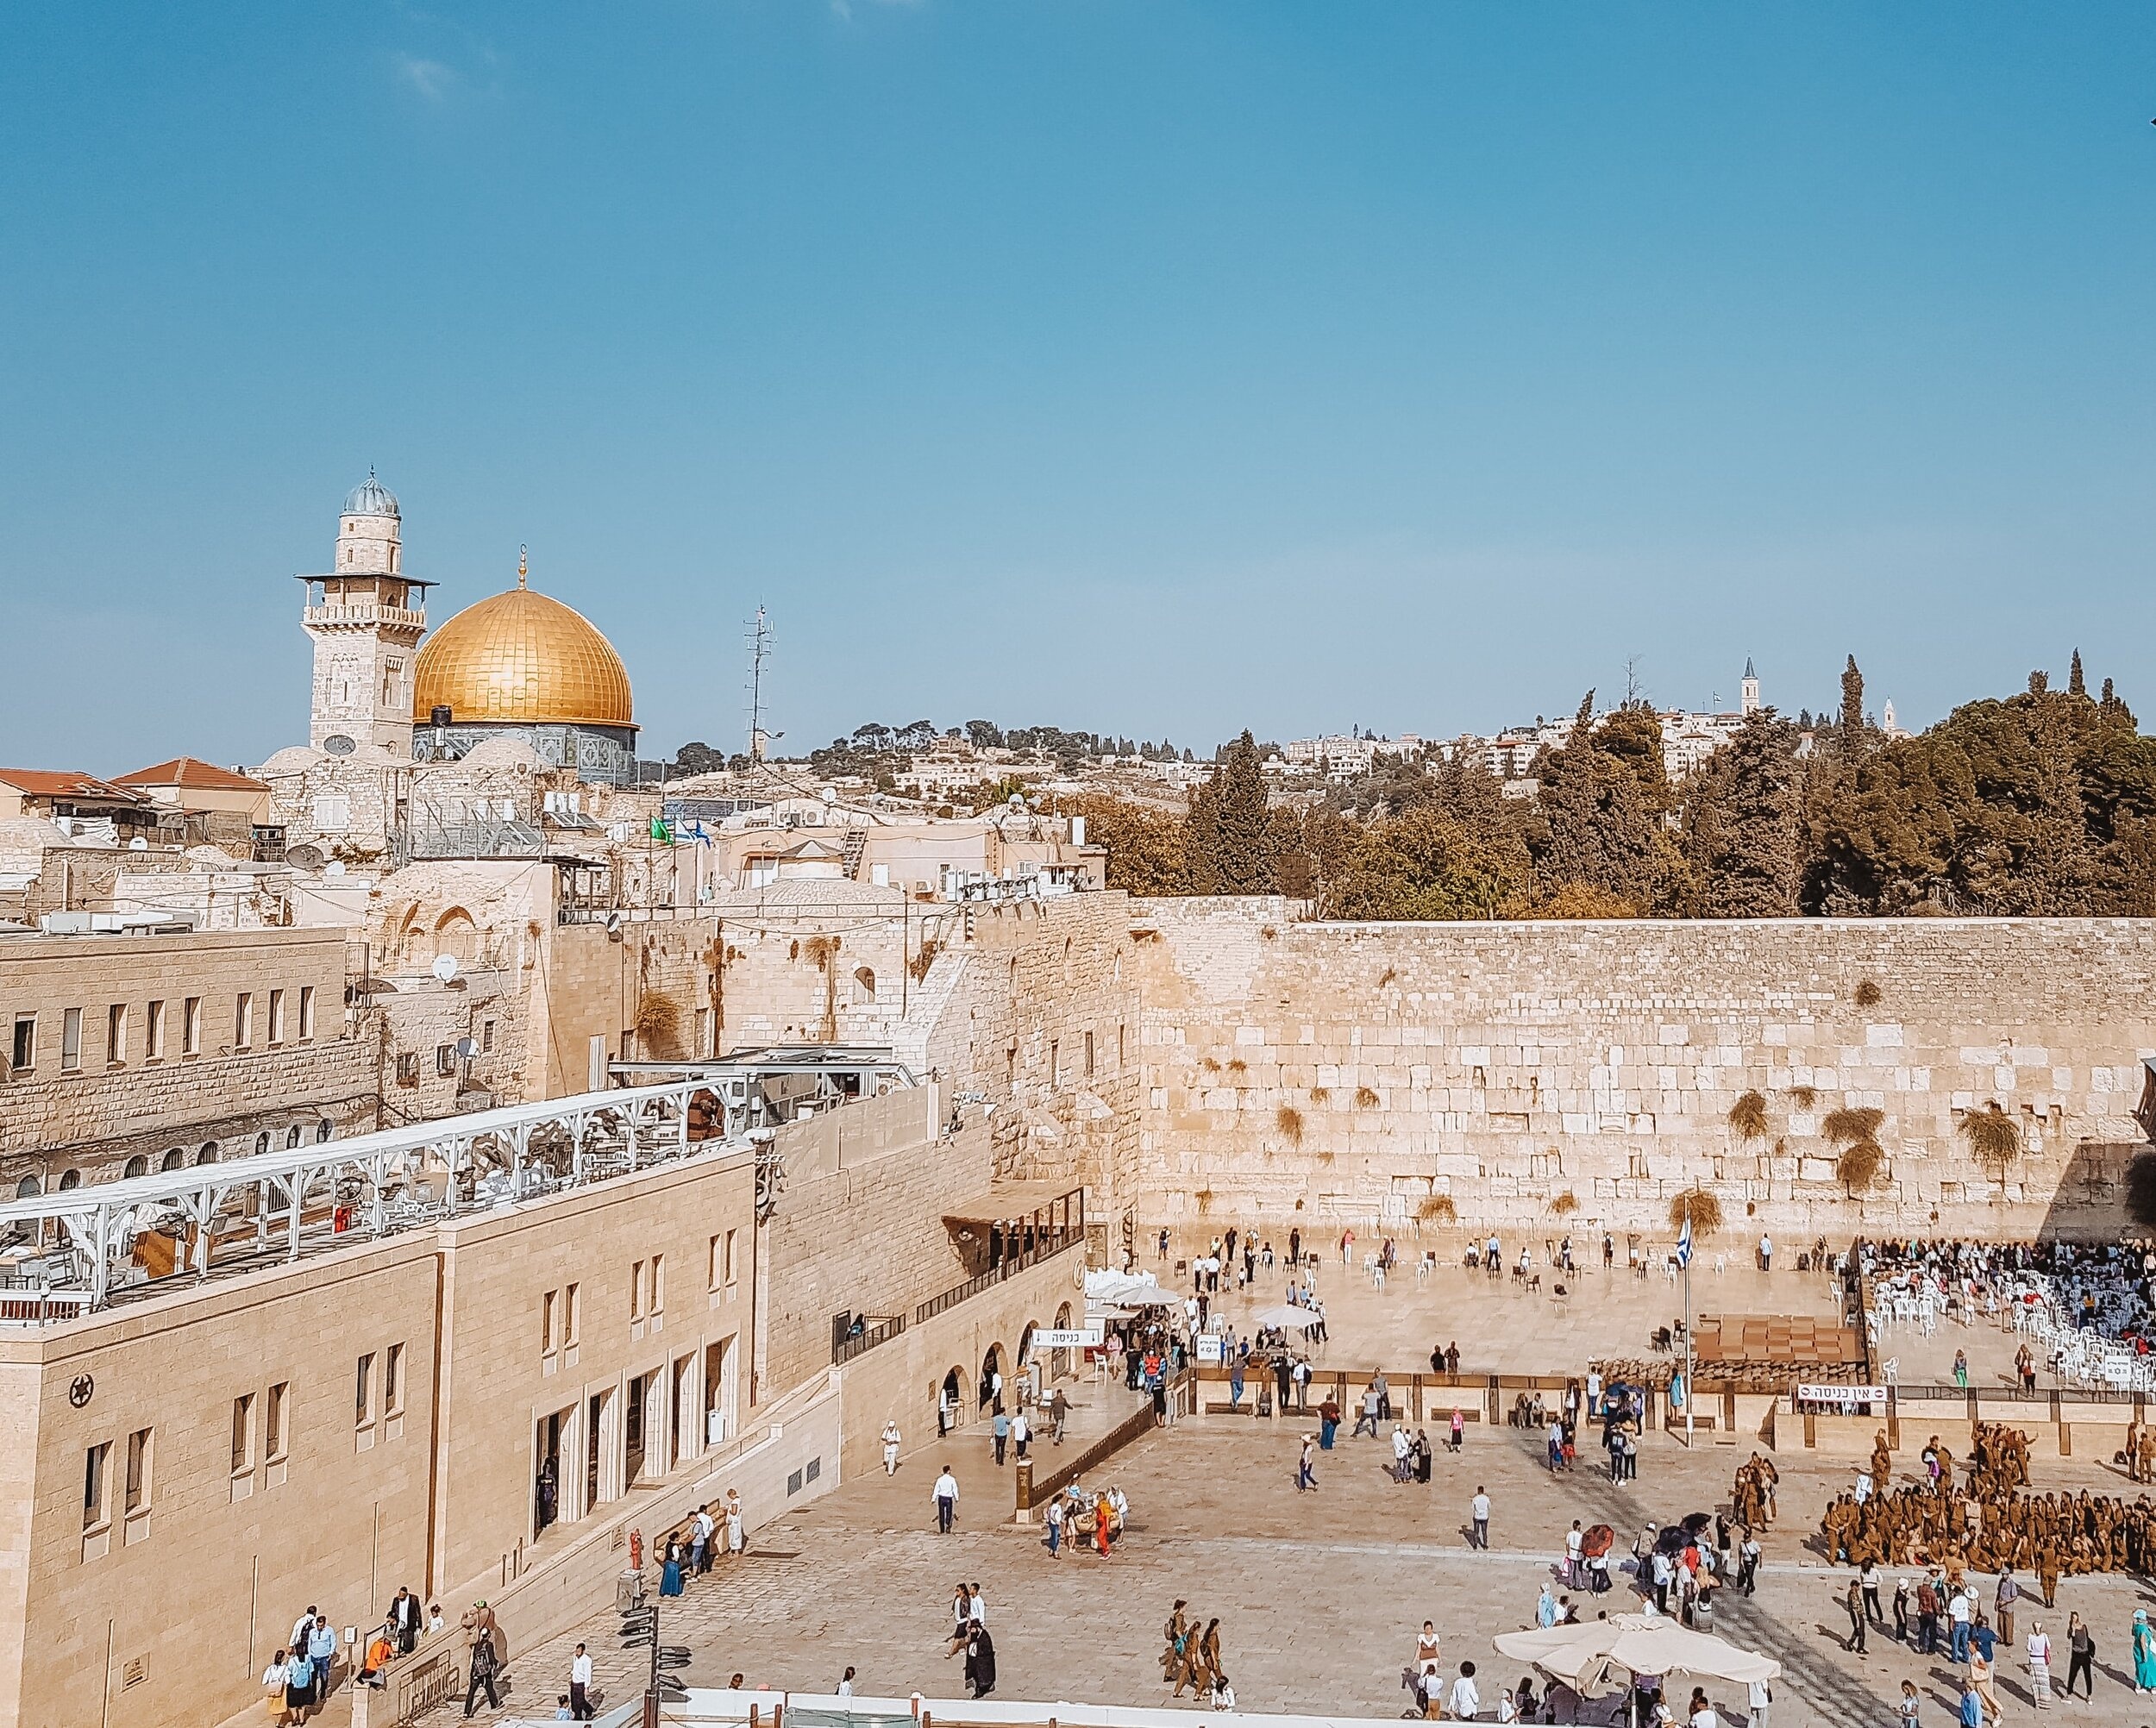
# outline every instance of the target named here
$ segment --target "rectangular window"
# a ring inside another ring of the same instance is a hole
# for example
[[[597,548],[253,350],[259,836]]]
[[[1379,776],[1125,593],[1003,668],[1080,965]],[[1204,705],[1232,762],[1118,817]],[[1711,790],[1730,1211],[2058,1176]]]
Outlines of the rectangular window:
[[[400,1343],[388,1346],[385,1363],[383,1393],[383,1406],[386,1415],[394,1417],[403,1414],[404,1398],[404,1346]]]
[[[1060,1069],[1060,1040],[1050,1039],[1050,1060],[1049,1064],[1050,1081],[1051,1087],[1059,1087],[1061,1080]]]
[[[571,1283],[566,1288],[564,1298],[563,1340],[566,1346],[574,1347],[579,1343],[580,1319],[580,1283]]]
[[[282,1044],[285,1036],[285,992],[281,989],[273,989],[268,992],[267,1012],[267,1042],[273,1046]]]
[[[735,1283],[736,1279],[736,1252],[737,1230],[730,1230],[725,1232],[724,1244],[724,1281],[730,1286]]]
[[[152,1000],[146,1005],[146,1027],[145,1055],[147,1059],[161,1059],[165,1054],[166,1003],[162,1000]]]
[[[77,1006],[63,1010],[60,1056],[60,1066],[63,1072],[72,1072],[80,1069],[81,1060],[83,1011]]]
[[[182,1055],[195,1055],[199,1054],[201,1046],[201,999],[190,997],[183,1000]]]
[[[122,1063],[128,1059],[128,1014],[127,1004],[113,1004],[108,1009],[108,1062],[114,1064]]]
[[[264,1458],[271,1463],[281,1462],[287,1456],[289,1436],[288,1432],[289,1382],[279,1382],[270,1387],[267,1391],[264,1425]]]
[[[557,1292],[548,1291],[542,1295],[542,1355],[553,1351],[555,1347],[556,1337],[555,1330]]]
[[[97,1529],[108,1522],[109,1464],[111,1447],[110,1443],[102,1443],[86,1449],[84,1495],[84,1529],[88,1531]]]
[[[36,1052],[36,1019],[34,1014],[18,1014],[14,1022],[10,1054],[11,1071],[20,1073],[30,1071],[34,1066]]]
[[[664,1255],[655,1255],[650,1262],[650,1287],[649,1308],[654,1316],[662,1312],[664,1305]]]
[[[482,1052],[490,1052],[493,1049],[496,1024],[493,1019],[486,1019],[482,1024],[480,1046]]]
[[[365,1428],[373,1420],[373,1410],[374,1382],[373,1369],[375,1359],[373,1353],[361,1355],[357,1360],[355,1399],[355,1426]]]
[[[644,1278],[645,1262],[640,1260],[633,1264],[630,1296],[630,1317],[633,1322],[643,1318]]]
[[[709,1238],[708,1253],[707,1289],[717,1292],[728,1281],[725,1270],[724,1257],[727,1245],[724,1237],[714,1235]]]
[[[298,1036],[302,1041],[311,1039],[315,1033],[315,1012],[316,993],[314,986],[301,986],[299,993]]]
[[[404,1086],[416,1086],[418,1083],[418,1057],[416,1052],[399,1052],[396,1059],[396,1079],[398,1085]]]
[[[154,1429],[147,1428],[132,1432],[128,1443],[123,1505],[124,1515],[131,1516],[148,1510],[153,1489],[154,1448]]]
[[[254,997],[252,992],[241,992],[236,995],[235,1011],[234,1049],[245,1050],[252,1045]]]
[[[1120,1023],[1118,1027],[1117,1050],[1117,1064],[1119,1071],[1127,1066],[1126,1027]]]
[[[1084,1074],[1090,1079],[1095,1073],[1094,1036],[1091,1030],[1084,1033],[1083,1054],[1084,1057]]]
[[[234,1399],[232,1414],[230,1471],[235,1476],[244,1474],[252,1468],[254,1460],[254,1398],[250,1393]]]
[[[438,1077],[445,1077],[455,1074],[456,1055],[454,1044],[445,1044],[437,1045],[435,1052],[436,1071]]]

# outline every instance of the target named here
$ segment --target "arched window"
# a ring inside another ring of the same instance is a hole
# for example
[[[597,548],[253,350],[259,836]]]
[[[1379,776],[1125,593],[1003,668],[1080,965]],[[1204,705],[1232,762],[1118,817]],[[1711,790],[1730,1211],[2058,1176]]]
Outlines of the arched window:
[[[78,1188],[81,1184],[81,1174],[79,1169],[72,1168],[63,1173],[58,1185],[59,1192],[68,1192]]]
[[[262,1130],[258,1135],[255,1145],[255,1155],[260,1156],[265,1155],[271,1149],[272,1137],[269,1130]]]
[[[131,1179],[147,1175],[148,1172],[148,1161],[146,1155],[137,1155],[128,1160],[123,1171],[123,1179]]]
[[[195,1160],[197,1166],[213,1164],[219,1161],[219,1144],[214,1141],[202,1144]]]
[[[185,1161],[185,1155],[183,1149],[176,1147],[169,1149],[163,1156],[160,1165],[161,1171],[171,1171],[183,1168]]]
[[[854,975],[862,994],[862,999],[873,1004],[876,998],[876,979],[873,970],[866,966],[856,968]]]
[[[34,1197],[41,1192],[41,1182],[36,1175],[28,1175],[19,1180],[16,1193],[18,1198]]]
[[[334,1125],[329,1118],[323,1118],[317,1122],[316,1131],[316,1143],[323,1143],[328,1142],[333,1137]]]
[[[301,1126],[295,1123],[288,1130],[285,1144],[287,1149],[297,1149],[301,1143],[303,1133]]]

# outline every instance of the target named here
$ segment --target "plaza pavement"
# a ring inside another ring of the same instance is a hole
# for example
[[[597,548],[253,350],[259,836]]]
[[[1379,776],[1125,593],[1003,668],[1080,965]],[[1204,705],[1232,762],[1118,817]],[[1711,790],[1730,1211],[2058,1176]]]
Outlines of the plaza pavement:
[[[1141,1705],[1172,1703],[1158,1676],[1159,1628],[1177,1595],[1204,1618],[1220,1618],[1224,1656],[1243,1708],[1396,1717],[1407,1703],[1399,1681],[1426,1617],[1444,1635],[1445,1671],[1475,1659],[1489,1720],[1500,1687],[1518,1680],[1517,1665],[1495,1660],[1491,1637],[1531,1624],[1539,1587],[1572,1518],[1613,1524],[1622,1551],[1641,1524],[1722,1506],[1743,1448],[1647,1437],[1638,1483],[1620,1487],[1586,1468],[1554,1479],[1541,1467],[1539,1436],[1472,1428],[1462,1455],[1438,1450],[1430,1486],[1391,1481],[1383,1443],[1345,1442],[1319,1458],[1318,1493],[1298,1495],[1291,1480],[1300,1424],[1219,1418],[1179,1423],[1137,1443],[1103,1474],[1131,1497],[1131,1527],[1112,1558],[1046,1555],[1037,1529],[1010,1525],[1010,1469],[996,1470],[981,1426],[912,1455],[892,1481],[875,1472],[758,1531],[749,1557],[723,1566],[664,1609],[664,1636],[694,1650],[690,1684],[721,1686],[737,1670],[750,1686],[829,1692],[849,1663],[863,1695],[962,1695],[961,1662],[943,1653],[954,1583],[980,1581],[998,1644],[1000,1696]],[[1851,1465],[1782,1454],[1782,1506],[1756,1599],[1725,1601],[1717,1631],[1784,1662],[1773,1724],[1888,1725],[1902,1677],[1918,1681],[1929,1724],[1951,1720],[1952,1671],[1873,1633],[1868,1656],[1844,1653],[1846,1569],[1826,1568],[1804,1546],[1826,1494],[1846,1485]],[[2156,1601],[2134,1581],[2116,1576],[2066,1581],[2046,1623],[2061,1648],[2069,1607],[2090,1618],[2100,1643],[2096,1700],[2055,1703],[2051,1719],[2140,1725],[2156,1717],[2122,1680],[2132,1607]],[[509,1713],[544,1713],[562,1688],[576,1636],[593,1647],[602,1694],[620,1701],[642,1683],[634,1654],[619,1651],[611,1614],[515,1659]],[[961,1527],[949,1538],[935,1534],[929,1489],[940,1454],[955,1453],[962,1481]],[[2080,1461],[2044,1468],[2037,1486],[2122,1490],[2116,1473]],[[1477,1485],[1493,1498],[1493,1553],[1470,1553],[1461,1533]],[[1999,1692],[2010,1719],[2031,1714],[2027,1679],[2018,1659],[2001,1664]],[[1743,1719],[1741,1692],[1712,1687],[1727,1721]],[[1583,1613],[1630,1606],[1622,1586]]]

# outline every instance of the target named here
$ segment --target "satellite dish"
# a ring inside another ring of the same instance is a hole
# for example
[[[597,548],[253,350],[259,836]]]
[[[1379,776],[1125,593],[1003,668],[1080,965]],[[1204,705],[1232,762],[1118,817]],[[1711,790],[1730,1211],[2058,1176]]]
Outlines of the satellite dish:
[[[455,1049],[459,1057],[468,1061],[479,1054],[477,1042],[467,1036],[461,1038],[456,1042]]]
[[[431,968],[434,975],[441,981],[446,984],[454,980],[460,970],[459,961],[454,954],[443,953],[437,955]]]
[[[354,740],[348,736],[339,734],[333,734],[323,738],[322,748],[328,754],[339,757],[352,755],[357,748]]]
[[[324,876],[333,878],[342,877],[346,873],[346,867],[342,861],[332,860],[324,867]]]

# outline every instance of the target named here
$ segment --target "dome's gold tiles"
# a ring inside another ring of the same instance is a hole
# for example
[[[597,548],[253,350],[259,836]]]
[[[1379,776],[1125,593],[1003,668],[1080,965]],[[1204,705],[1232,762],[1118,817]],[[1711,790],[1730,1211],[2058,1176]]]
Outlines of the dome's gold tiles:
[[[424,723],[436,705],[448,705],[457,722],[564,722],[617,725],[634,723],[630,684],[623,662],[601,633],[570,606],[522,586],[478,602],[442,624],[422,647],[415,666],[414,716]]]

